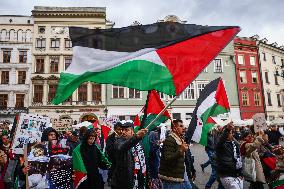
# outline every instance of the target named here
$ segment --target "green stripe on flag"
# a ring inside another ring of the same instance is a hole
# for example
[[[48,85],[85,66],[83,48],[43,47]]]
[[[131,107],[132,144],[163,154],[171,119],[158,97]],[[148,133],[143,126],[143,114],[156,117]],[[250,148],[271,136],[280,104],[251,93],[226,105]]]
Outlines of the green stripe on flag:
[[[167,94],[175,95],[176,92],[171,73],[169,71],[166,67],[153,63],[149,61],[141,60],[133,60],[122,64],[118,66],[108,70],[100,72],[87,72],[81,75],[76,75],[68,73],[61,73],[59,82],[55,98],[53,99],[52,103],[57,104],[61,103],[65,100],[79,87],[81,83],[88,81],[104,84],[108,84],[109,83],[114,85],[123,86],[136,89],[145,91],[146,90],[156,89]],[[112,79],[115,78],[115,80]]]
[[[272,188],[276,188],[280,186],[284,185],[284,180],[278,180],[276,181],[271,184]]]
[[[210,130],[214,127],[214,124],[212,123],[207,123],[207,121],[209,117],[213,117],[217,115],[226,113],[229,111],[223,107],[217,104],[215,104],[210,108],[209,108],[201,115],[201,119],[203,123],[201,136],[199,144],[206,146],[207,144],[207,135]]]

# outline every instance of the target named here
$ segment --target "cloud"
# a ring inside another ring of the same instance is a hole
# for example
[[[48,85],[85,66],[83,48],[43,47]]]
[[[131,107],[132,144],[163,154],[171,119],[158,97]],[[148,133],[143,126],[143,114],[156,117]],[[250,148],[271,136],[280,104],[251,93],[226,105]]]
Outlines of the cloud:
[[[178,16],[182,20],[186,20],[191,23],[206,25],[237,25],[241,26],[242,30],[239,35],[249,37],[257,33],[262,38],[266,37],[271,43],[276,41],[280,44],[284,44],[284,37],[283,33],[284,27],[284,15],[283,13],[284,1],[280,0],[243,0],[238,2],[231,0],[170,0],[145,0],[141,1],[127,0],[10,0],[6,1],[2,0],[0,10],[1,14],[7,14],[11,15],[15,14],[30,15],[34,5],[41,6],[103,6],[107,8],[107,18],[116,23],[116,27],[120,27],[130,25],[136,20],[143,24],[149,24],[161,19],[168,15],[173,14]]]

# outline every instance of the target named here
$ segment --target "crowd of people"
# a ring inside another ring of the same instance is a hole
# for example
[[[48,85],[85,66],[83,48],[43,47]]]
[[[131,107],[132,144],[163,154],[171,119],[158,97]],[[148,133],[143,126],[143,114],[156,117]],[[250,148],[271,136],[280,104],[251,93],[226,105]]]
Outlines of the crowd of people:
[[[198,188],[194,182],[196,177],[196,170],[194,166],[194,157],[191,152],[186,135],[186,128],[181,120],[173,120],[169,130],[159,127],[149,132],[147,129],[141,129],[135,132],[133,122],[117,122],[114,126],[113,130],[105,140],[99,128],[88,129],[87,127],[81,127],[79,131],[58,133],[54,128],[48,128],[43,131],[41,140],[48,143],[48,153],[51,155],[62,154],[68,154],[74,158],[80,157],[85,168],[87,177],[78,185],[78,189],[102,189],[107,186],[113,189],[191,189]],[[284,169],[284,150],[279,144],[279,140],[284,133],[282,128],[278,128],[274,126],[265,131],[261,130],[255,133],[253,128],[249,127],[235,127],[232,122],[223,127],[216,125],[208,134],[205,150],[208,156],[208,161],[200,165],[203,172],[210,164],[211,168],[211,176],[206,184],[205,189],[211,188],[215,181],[218,183],[218,189],[242,189],[244,180],[250,181],[250,189],[260,189],[264,188],[264,183],[270,186],[273,181],[277,180]],[[29,165],[26,166],[24,156],[13,154],[11,148],[11,138],[12,134],[4,130],[1,135],[0,148],[0,188],[6,189],[15,188],[26,188],[26,175],[30,169]],[[254,160],[255,175],[252,179],[244,170],[244,163],[246,158],[250,158]],[[9,161],[17,162],[12,171],[10,170]],[[150,150],[148,155],[144,150],[146,143],[150,145]],[[74,174],[72,179],[75,180],[78,175]],[[269,158],[270,161],[265,161]],[[145,137],[147,140],[145,144]]]

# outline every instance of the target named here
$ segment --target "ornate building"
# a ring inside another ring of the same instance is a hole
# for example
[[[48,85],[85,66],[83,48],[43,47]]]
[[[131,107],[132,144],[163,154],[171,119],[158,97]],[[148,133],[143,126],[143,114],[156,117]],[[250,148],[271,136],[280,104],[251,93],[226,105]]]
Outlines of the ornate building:
[[[239,37],[234,38],[234,45],[236,61],[236,69],[238,89],[241,117],[243,119],[251,119],[254,114],[259,113],[265,113],[264,106],[263,90],[262,86],[259,61],[256,41],[251,38]]]
[[[89,82],[82,84],[66,101],[61,104],[56,106],[50,103],[55,95],[60,75],[61,72],[67,69],[71,62],[72,58],[72,44],[69,35],[68,26],[74,26],[92,28],[108,28],[113,26],[114,24],[106,20],[106,8],[102,7],[47,7],[35,6],[32,15],[34,19],[33,57],[32,72],[32,88],[30,95],[32,100],[30,108],[30,112],[46,115],[52,118],[70,118],[77,122],[86,120],[91,121],[104,116],[105,102],[105,85],[101,85]]]
[[[0,87],[0,122],[6,121],[10,123],[13,122],[16,113],[24,112],[28,112],[29,101],[30,79],[31,70],[32,62],[32,46],[33,24],[33,18],[29,16],[1,15],[0,18]]]
[[[276,43],[269,44],[267,39],[258,40],[259,37],[256,35],[252,37],[257,40],[258,46],[259,60],[261,67],[262,76],[263,90],[265,102],[265,109],[268,120],[273,120],[276,118],[284,118],[284,111],[283,107],[284,95],[284,46],[280,46]]]

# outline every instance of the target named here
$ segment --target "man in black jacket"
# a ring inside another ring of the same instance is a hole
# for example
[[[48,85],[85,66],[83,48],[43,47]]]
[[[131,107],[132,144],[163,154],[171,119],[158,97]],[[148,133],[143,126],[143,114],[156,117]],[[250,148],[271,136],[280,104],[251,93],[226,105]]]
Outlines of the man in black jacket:
[[[139,143],[144,136],[147,132],[147,129],[143,129],[139,130],[136,134],[134,134],[133,123],[127,122],[122,125],[122,133],[121,137],[116,137],[114,144],[114,150],[115,166],[113,169],[111,184],[112,189],[133,189],[134,187],[140,189],[145,189],[145,184],[146,168],[144,151]]]
[[[217,165],[217,172],[223,185],[225,189],[243,189],[242,167],[242,163],[240,155],[240,148],[238,142],[234,139],[233,134],[233,128],[232,123],[229,123],[226,128],[223,132],[218,142],[216,147]]]

